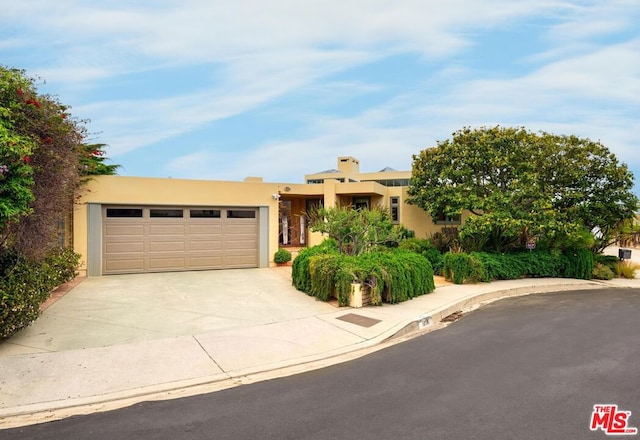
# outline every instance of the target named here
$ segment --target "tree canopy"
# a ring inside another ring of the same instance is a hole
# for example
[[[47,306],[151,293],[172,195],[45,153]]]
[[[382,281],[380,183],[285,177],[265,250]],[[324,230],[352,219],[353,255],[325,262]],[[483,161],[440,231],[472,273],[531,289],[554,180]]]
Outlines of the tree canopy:
[[[423,150],[413,157],[412,177],[408,191],[410,203],[423,208],[434,218],[441,214],[457,215],[466,210],[472,213],[460,230],[460,238],[473,248],[501,251],[520,246],[531,240],[558,246],[573,245],[601,247],[608,243],[620,222],[634,217],[638,208],[638,199],[632,191],[634,177],[625,164],[619,162],[614,154],[599,142],[573,136],[533,133],[521,127],[497,127],[465,128],[454,133],[452,139],[438,142],[437,146]],[[595,228],[602,232],[601,238],[594,238],[590,232]]]
[[[329,208],[321,207],[310,213],[310,229],[314,232],[320,232],[327,235],[336,241],[339,252],[349,255],[359,255],[371,251],[379,246],[397,245],[403,232],[394,225],[389,211],[379,209],[354,209],[350,207],[335,207]]]

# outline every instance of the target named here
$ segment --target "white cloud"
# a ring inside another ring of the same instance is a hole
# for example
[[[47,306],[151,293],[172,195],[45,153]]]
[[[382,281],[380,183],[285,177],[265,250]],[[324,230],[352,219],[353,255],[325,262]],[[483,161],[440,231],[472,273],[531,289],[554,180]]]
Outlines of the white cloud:
[[[334,78],[339,72],[399,54],[416,54],[438,66],[425,73],[423,86],[394,97],[352,118],[320,114],[312,108],[303,120],[306,125],[290,138],[266,140],[251,153],[259,159],[248,165],[231,152],[224,153],[224,170],[210,165],[222,162],[219,152],[203,148],[171,161],[169,167],[190,176],[237,179],[249,175],[277,176],[276,169],[299,181],[304,173],[335,167],[335,156],[355,155],[369,172],[387,166],[407,168],[411,155],[465,125],[513,124],[598,138],[633,161],[638,129],[637,114],[640,97],[640,41],[636,29],[640,13],[636,0],[447,0],[402,0],[299,1],[289,0],[169,0],[145,3],[121,0],[107,2],[30,0],[19,2],[3,1],[0,28],[12,29],[0,43],[0,51],[20,49],[32,60],[43,57],[32,73],[41,76],[73,98],[74,114],[92,119],[91,128],[103,132],[101,140],[111,145],[110,155],[116,156],[200,129],[217,120],[248,112],[294,92],[313,94],[316,101],[339,103],[341,98],[369,92],[385,85]],[[534,53],[523,52],[521,61],[529,70],[517,75],[497,71],[475,72],[460,59],[484,32],[518,26],[522,19],[535,20],[546,46]],[[179,67],[193,65],[211,66],[216,76],[181,90],[178,97],[158,86],[147,98],[125,100],[108,96],[98,98],[91,93],[110,80],[148,73],[170,66]]]

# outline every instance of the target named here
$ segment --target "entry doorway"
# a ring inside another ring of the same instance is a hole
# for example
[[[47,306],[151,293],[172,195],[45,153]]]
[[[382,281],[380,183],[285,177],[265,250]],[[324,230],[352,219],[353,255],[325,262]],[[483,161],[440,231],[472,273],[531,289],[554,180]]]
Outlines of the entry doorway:
[[[288,198],[279,200],[279,246],[286,247],[306,247],[308,242],[308,213],[322,204],[321,199]]]

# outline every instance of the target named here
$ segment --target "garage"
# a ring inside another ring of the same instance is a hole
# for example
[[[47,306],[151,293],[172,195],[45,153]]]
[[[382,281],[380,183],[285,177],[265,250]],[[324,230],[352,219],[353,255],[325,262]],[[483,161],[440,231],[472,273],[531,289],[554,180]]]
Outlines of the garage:
[[[259,208],[234,207],[112,206],[102,205],[102,274],[109,274],[240,268],[254,268],[259,266]]]

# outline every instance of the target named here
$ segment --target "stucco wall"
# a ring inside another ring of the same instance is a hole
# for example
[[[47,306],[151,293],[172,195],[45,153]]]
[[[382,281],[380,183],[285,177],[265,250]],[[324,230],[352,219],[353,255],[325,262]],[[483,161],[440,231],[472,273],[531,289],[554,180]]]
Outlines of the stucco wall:
[[[81,274],[86,274],[86,268],[88,247],[87,204],[148,205],[202,206],[231,206],[268,207],[268,253],[270,262],[278,246],[278,201],[271,196],[278,193],[278,183],[213,181],[115,176],[99,176],[89,182],[82,194],[74,211],[74,248],[82,257]]]
[[[417,238],[424,238],[441,231],[443,226],[457,226],[451,225],[434,224],[429,215],[418,207],[406,204],[407,196],[406,187],[388,187],[372,182],[341,183],[328,179],[322,184],[297,184],[267,183],[257,179],[241,182],[114,176],[98,176],[88,183],[74,211],[74,223],[73,238],[75,251],[82,255],[81,274],[86,274],[88,247],[88,215],[87,204],[183,206],[236,206],[259,207],[268,212],[267,228],[268,260],[271,264],[275,252],[278,248],[278,229],[279,217],[278,200],[272,195],[292,196],[300,199],[300,209],[306,198],[323,198],[325,206],[335,206],[344,198],[351,198],[356,195],[369,195],[373,204],[389,209],[390,197],[400,197],[400,221],[407,229],[414,230]],[[307,244],[312,246],[321,242],[325,238],[319,233],[309,233]]]

